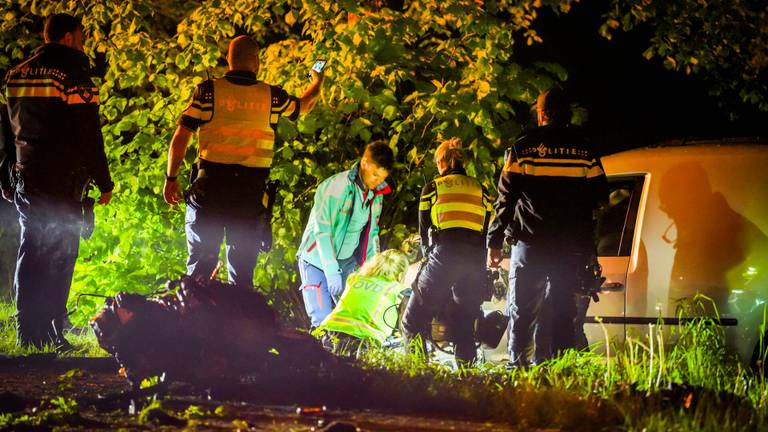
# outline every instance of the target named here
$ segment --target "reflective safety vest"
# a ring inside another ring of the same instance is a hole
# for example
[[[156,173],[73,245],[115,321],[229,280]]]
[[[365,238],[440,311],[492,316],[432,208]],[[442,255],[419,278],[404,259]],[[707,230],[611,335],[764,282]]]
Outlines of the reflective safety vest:
[[[199,157],[207,161],[226,164],[236,164],[248,167],[269,168],[272,164],[275,133],[270,124],[272,112],[271,101],[271,87],[263,83],[247,86],[233,84],[226,79],[218,79],[213,81],[214,102],[215,106],[212,121],[202,124],[199,131]]]
[[[347,281],[347,287],[333,311],[326,317],[317,330],[333,331],[343,333],[362,339],[383,343],[396,326],[398,317],[398,306],[402,297],[402,292],[408,288],[398,282],[374,276],[365,276],[351,275]]]
[[[435,193],[431,200],[431,219],[433,226],[440,230],[452,228],[463,228],[479,232],[483,232],[489,209],[487,203],[484,202],[484,195],[482,185],[474,178],[460,174],[450,174],[435,179]]]

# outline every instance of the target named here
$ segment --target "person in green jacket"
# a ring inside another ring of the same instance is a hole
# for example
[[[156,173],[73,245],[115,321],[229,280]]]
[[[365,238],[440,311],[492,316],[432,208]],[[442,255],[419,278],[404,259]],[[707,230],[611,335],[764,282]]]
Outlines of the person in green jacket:
[[[410,263],[403,252],[391,248],[370,259],[357,271],[350,275],[346,282],[346,288],[337,305],[314,332],[316,336],[330,334],[336,348],[344,349],[346,339],[354,338],[349,347],[359,346],[360,342],[380,346],[392,334],[398,319],[398,307],[403,297],[403,292],[410,288],[401,283]]]
[[[354,269],[379,252],[379,219],[382,209],[383,196],[392,191],[385,181],[394,165],[394,153],[385,141],[377,141],[367,145],[361,160],[350,169],[334,175],[320,183],[315,193],[313,206],[297,253],[300,278],[302,282],[301,289],[306,311],[311,321],[312,328],[316,328],[331,311],[342,294],[346,278]]]

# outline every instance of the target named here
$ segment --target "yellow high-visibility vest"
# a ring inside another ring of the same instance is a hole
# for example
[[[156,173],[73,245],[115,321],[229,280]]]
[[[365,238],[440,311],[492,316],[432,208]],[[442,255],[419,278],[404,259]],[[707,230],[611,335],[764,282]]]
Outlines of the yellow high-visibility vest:
[[[487,208],[484,198],[482,185],[474,178],[459,174],[452,174],[440,177],[434,180],[436,188],[431,209],[431,216],[432,224],[439,230],[454,228],[464,228],[479,232],[483,232],[487,215]]]
[[[218,79],[213,82],[214,96],[214,113],[211,121],[203,124],[199,131],[199,157],[207,161],[225,164],[236,164],[248,167],[269,168],[272,164],[275,133],[270,124],[271,108],[271,89],[269,85],[262,83],[246,86],[234,84],[225,79]]]

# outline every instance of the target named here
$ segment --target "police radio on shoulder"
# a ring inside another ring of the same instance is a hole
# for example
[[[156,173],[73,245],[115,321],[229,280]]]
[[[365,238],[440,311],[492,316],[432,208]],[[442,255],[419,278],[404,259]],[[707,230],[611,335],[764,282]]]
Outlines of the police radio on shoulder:
[[[327,62],[327,60],[316,60],[311,69],[319,73],[322,72]],[[312,76],[310,71],[306,75],[306,77],[311,79]]]

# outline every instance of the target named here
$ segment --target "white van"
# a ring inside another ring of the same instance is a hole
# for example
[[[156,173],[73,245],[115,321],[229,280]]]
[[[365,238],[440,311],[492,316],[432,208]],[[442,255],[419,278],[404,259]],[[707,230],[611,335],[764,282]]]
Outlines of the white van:
[[[737,140],[732,142],[714,141],[664,143],[659,146],[621,152],[601,158],[612,190],[611,206],[601,218],[598,229],[598,254],[606,281],[598,303],[592,302],[588,310],[585,331],[590,343],[605,340],[599,318],[613,339],[622,342],[628,332],[648,333],[648,323],[655,324],[660,317],[668,324],[677,324],[676,308],[678,299],[703,294],[714,300],[729,344],[746,363],[750,362],[760,338],[768,294],[768,146]],[[506,358],[506,336],[497,349],[486,352],[486,358],[498,360]],[[502,301],[484,304],[484,309],[505,309]]]

